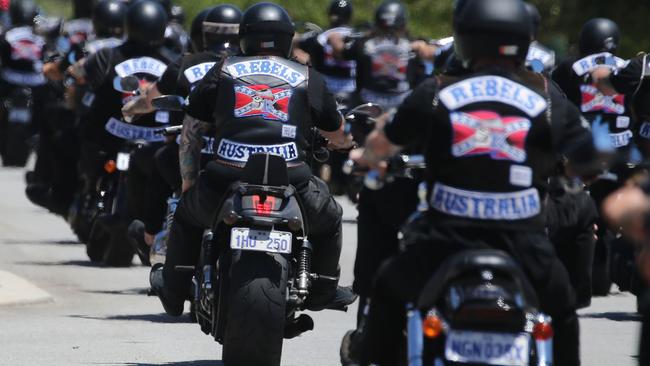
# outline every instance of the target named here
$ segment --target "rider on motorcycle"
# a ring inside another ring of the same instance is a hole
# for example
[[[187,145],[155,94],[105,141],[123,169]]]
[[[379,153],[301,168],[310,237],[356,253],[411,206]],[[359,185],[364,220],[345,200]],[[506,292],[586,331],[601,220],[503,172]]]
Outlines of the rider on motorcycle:
[[[219,64],[225,57],[238,53],[239,49],[238,29],[241,18],[241,12],[237,7],[230,5],[220,5],[206,10],[197,15],[192,24],[192,48],[196,51],[171,64],[159,80],[144,90],[141,95],[125,105],[122,110],[124,116],[153,112],[152,99],[164,95],[177,95],[185,98],[215,64]],[[180,175],[178,159],[178,144],[174,140],[159,149],[156,153],[156,163],[154,167],[154,173],[158,178],[152,179],[146,198],[144,222],[134,224],[143,228],[135,228],[131,230],[144,231],[144,246],[140,243],[141,250],[145,250],[153,244],[155,234],[161,230],[165,209],[165,203],[167,198],[180,189]]]
[[[546,194],[546,180],[553,172],[556,153],[566,154],[574,172],[590,171],[596,163],[592,137],[575,107],[567,103],[561,92],[544,76],[527,71],[524,65],[530,42],[530,21],[523,3],[518,0],[466,0],[455,14],[454,27],[456,54],[470,73],[460,77],[443,76],[423,82],[406,100],[392,121],[369,136],[363,154],[352,154],[360,162],[380,167],[382,159],[395,153],[402,146],[422,139],[426,146],[426,178],[429,194],[429,210],[404,228],[403,252],[385,262],[376,278],[368,321],[360,337],[352,336],[352,356],[357,350],[362,362],[384,365],[400,364],[400,344],[404,344],[405,308],[407,303],[416,301],[422,288],[446,258],[460,250],[485,247],[499,249],[508,253],[520,264],[538,293],[542,311],[551,315],[555,332],[553,349],[556,364],[579,365],[579,335],[574,293],[569,284],[566,270],[557,258],[544,230],[544,198]],[[517,129],[504,135],[516,123]]]
[[[151,286],[158,295],[167,313],[176,316],[182,314],[184,301],[188,298],[192,275],[175,271],[177,265],[193,266],[197,263],[203,230],[210,227],[221,198],[232,182],[237,181],[252,149],[274,149],[286,159],[289,166],[289,178],[301,198],[310,227],[310,239],[314,243],[313,272],[338,278],[340,270],[338,264],[341,247],[341,208],[330,195],[324,182],[312,175],[311,170],[305,163],[307,151],[306,136],[311,126],[317,127],[334,148],[350,148],[353,142],[344,134],[342,120],[333,97],[326,87],[321,75],[305,66],[289,60],[294,29],[291,19],[284,9],[272,3],[258,3],[245,10],[239,29],[242,56],[226,58],[222,64],[215,67],[190,94],[179,147],[183,194],[177,208],[170,234],[165,266],[153,266],[150,278]],[[349,289],[337,287],[337,281],[313,285],[306,308],[318,310],[351,303],[355,298]],[[203,136],[211,127],[218,127],[215,137],[216,157],[199,173],[199,165]]]

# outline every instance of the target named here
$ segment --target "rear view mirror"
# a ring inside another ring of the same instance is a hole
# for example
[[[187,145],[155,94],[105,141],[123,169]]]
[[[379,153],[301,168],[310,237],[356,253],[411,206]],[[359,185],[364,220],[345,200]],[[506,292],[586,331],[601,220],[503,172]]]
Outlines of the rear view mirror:
[[[138,78],[134,76],[127,76],[125,77],[116,77],[113,82],[114,89],[120,92],[125,93],[131,93],[133,94],[138,91],[140,86],[140,82]]]
[[[175,95],[165,95],[152,99],[152,105],[156,110],[175,111],[184,111],[185,100],[183,97]]]

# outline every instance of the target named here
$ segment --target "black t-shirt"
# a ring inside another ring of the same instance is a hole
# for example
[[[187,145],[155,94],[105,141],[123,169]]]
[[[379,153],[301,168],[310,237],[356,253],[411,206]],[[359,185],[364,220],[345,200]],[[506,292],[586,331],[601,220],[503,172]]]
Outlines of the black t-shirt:
[[[561,92],[553,84],[539,75],[521,70],[515,72],[493,69],[459,78],[442,77],[436,80],[426,81],[417,88],[399,109],[392,122],[386,125],[385,133],[392,142],[399,145],[418,140],[418,136],[426,135],[427,179],[432,207],[439,220],[451,225],[474,226],[528,230],[538,230],[544,227],[543,202],[547,178],[553,173],[557,154],[566,153],[576,166],[583,167],[593,163],[594,150],[592,137],[578,110],[566,100]]]
[[[322,76],[316,71],[310,68],[309,71],[308,94],[311,113],[311,119],[314,123],[315,127],[325,131],[335,131],[340,127],[341,119],[340,114],[337,109],[336,101],[332,94],[327,88]],[[189,103],[187,114],[194,118],[203,121],[210,122],[214,120],[215,106],[214,100],[217,100],[217,92],[221,70],[215,67],[211,69],[199,84],[192,91],[189,96]]]
[[[86,73],[86,80],[90,89],[94,95],[91,105],[89,114],[82,133],[87,139],[102,146],[106,150],[113,152],[122,144],[124,139],[143,139],[151,141],[161,141],[164,137],[155,134],[154,130],[169,123],[169,114],[162,111],[156,112],[142,116],[129,125],[121,121],[121,109],[123,105],[133,98],[133,95],[125,94],[115,90],[113,82],[119,77],[132,76],[138,77],[141,85],[154,82],[163,74],[170,60],[162,56],[159,49],[148,49],[136,44],[127,42],[116,48],[105,48],[88,57],[84,66]]]

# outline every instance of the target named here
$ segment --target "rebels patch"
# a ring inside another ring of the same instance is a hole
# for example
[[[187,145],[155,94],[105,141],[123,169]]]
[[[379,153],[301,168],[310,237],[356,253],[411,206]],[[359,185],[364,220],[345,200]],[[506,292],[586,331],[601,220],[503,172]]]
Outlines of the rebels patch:
[[[298,151],[297,146],[294,142],[277,145],[258,145],[244,144],[226,139],[222,139],[219,144],[217,151],[217,156],[230,161],[241,163],[246,163],[251,155],[255,153],[269,153],[281,156],[287,161],[290,161],[298,159]]]
[[[573,71],[579,76],[582,76],[589,72],[590,72],[599,67],[607,67],[611,69],[615,69],[622,68],[626,66],[628,62],[611,54],[612,53],[605,52],[587,56],[575,62],[572,66]]]
[[[283,80],[292,86],[295,87],[299,85],[306,80],[305,76],[296,70],[279,62],[272,60],[254,60],[250,61],[243,61],[227,66],[228,72],[235,78],[239,78],[247,76],[260,75],[272,76]]]
[[[200,63],[202,64],[195,65],[189,68],[184,71],[184,75],[190,84],[193,84],[203,79],[208,72],[208,71],[217,63],[213,62]]]
[[[499,76],[490,75],[471,78],[458,82],[447,87],[440,91],[439,98],[449,110],[455,110],[472,103],[489,102],[498,102],[510,105],[523,111],[531,117],[535,117],[545,111],[547,107],[546,99],[536,92],[521,84]]]
[[[623,114],[625,111],[625,96],[621,94],[617,94],[612,96],[607,96],[603,94],[593,85],[581,85],[580,88],[582,97],[581,108],[581,112],[599,112],[611,114]]]
[[[165,63],[152,57],[141,57],[124,61],[114,67],[118,77],[124,77],[130,75],[141,73],[152,75],[158,78],[164,73],[167,67]]]
[[[465,157],[483,155],[489,155],[492,159],[501,160],[511,160],[517,162],[522,162],[526,160],[525,141],[532,122],[528,119],[518,116],[503,116],[491,111],[477,111],[468,113],[456,112],[449,114],[453,129],[452,155],[456,157]]]
[[[288,111],[289,102],[293,92],[291,89],[275,88],[271,88],[266,85],[253,85],[249,86],[237,85],[234,87],[235,93],[235,105],[234,116],[240,118],[258,116],[268,120],[273,120],[286,122],[289,118]]]

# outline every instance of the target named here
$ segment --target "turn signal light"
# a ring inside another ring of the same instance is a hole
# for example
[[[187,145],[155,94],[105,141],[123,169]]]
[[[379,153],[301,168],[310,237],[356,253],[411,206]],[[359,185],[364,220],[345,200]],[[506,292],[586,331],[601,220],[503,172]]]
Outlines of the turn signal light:
[[[534,339],[538,341],[543,341],[551,339],[553,336],[553,330],[552,325],[548,322],[539,322],[534,325],[532,334]]]
[[[423,321],[423,332],[425,337],[433,339],[439,337],[443,333],[444,329],[443,321],[436,315],[430,315],[427,315]]]
[[[111,174],[115,172],[117,169],[116,162],[113,160],[108,160],[104,165],[104,169],[107,173]]]

